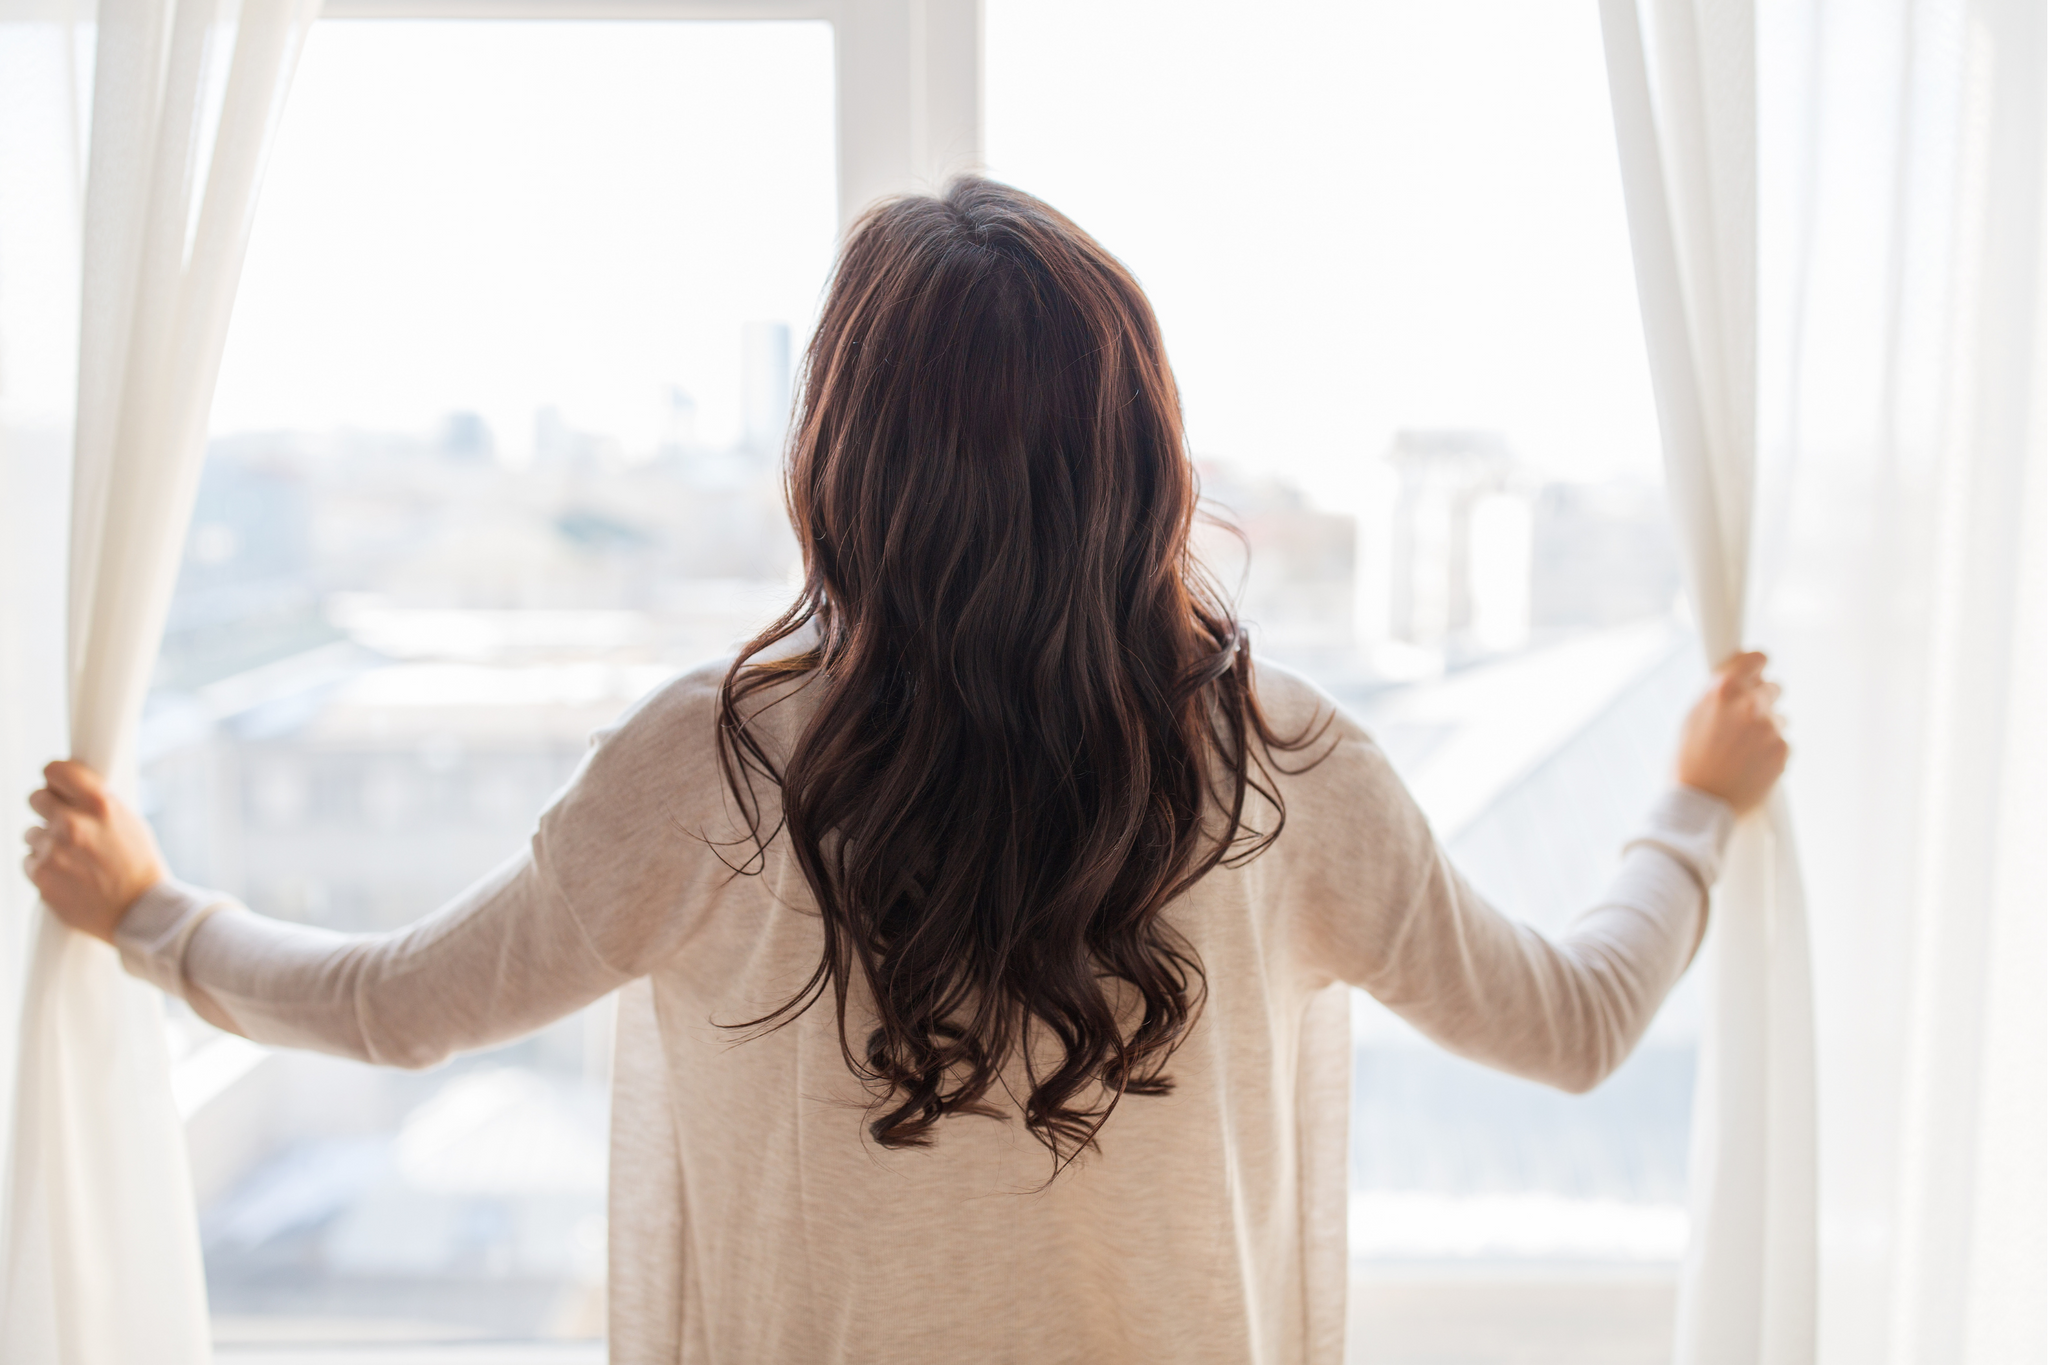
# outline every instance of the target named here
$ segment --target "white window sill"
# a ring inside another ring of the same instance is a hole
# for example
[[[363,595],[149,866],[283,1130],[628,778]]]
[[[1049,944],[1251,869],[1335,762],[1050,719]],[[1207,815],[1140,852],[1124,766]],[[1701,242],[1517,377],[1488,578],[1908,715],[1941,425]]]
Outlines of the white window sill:
[[[215,1347],[215,1360],[221,1365],[604,1365],[607,1349],[602,1341],[569,1342],[276,1343],[221,1343]]]

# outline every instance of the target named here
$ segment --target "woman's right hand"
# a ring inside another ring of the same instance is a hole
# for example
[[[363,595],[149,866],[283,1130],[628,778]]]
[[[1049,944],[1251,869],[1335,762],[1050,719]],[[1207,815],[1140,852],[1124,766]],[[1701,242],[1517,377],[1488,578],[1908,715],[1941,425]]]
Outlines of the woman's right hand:
[[[23,836],[30,850],[23,866],[47,905],[69,927],[108,941],[131,905],[167,874],[152,832],[144,819],[114,793],[90,766],[69,760],[50,763],[44,770],[47,785],[30,796],[29,805],[46,823],[28,829]]]
[[[1761,651],[1737,655],[1718,670],[1715,679],[1692,710],[1683,727],[1675,772],[1679,783],[1722,799],[1740,815],[1762,804],[1786,766],[1789,751],[1774,710],[1781,688],[1762,677],[1768,659]]]

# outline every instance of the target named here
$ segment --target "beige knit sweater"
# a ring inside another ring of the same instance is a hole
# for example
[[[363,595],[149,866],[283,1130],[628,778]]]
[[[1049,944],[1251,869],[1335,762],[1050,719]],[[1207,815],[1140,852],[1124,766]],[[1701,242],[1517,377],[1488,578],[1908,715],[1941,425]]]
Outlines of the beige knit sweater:
[[[1033,1362],[1338,1362],[1344,1335],[1348,1014],[1343,982],[1362,986],[1446,1048],[1502,1069],[1574,1090],[1593,1086],[1627,1055],[1692,954],[1732,816],[1719,800],[1679,787],[1659,799],[1604,897],[1557,943],[1503,917],[1465,886],[1371,737],[1340,714],[1328,759],[1281,781],[1287,821],[1279,841],[1246,866],[1214,870],[1170,910],[1207,969],[1207,1007],[1171,1063],[1172,1095],[1125,1100],[1103,1131],[1101,1147],[1051,1182],[1047,1155],[1016,1120],[953,1118],[930,1149],[885,1151],[864,1138],[866,1094],[844,1064],[829,1002],[780,1030],[746,1040],[719,1025],[764,1015],[801,987],[817,961],[820,938],[807,887],[780,842],[758,876],[734,876],[714,846],[737,837],[713,749],[718,664],[665,685],[602,735],[523,851],[440,911],[400,932],[349,936],[260,918],[218,895],[167,880],[137,902],[116,935],[128,969],[184,997],[210,1021],[256,1040],[414,1068],[523,1034],[620,988],[611,1181],[611,1349],[616,1362]],[[1326,696],[1273,664],[1260,665],[1260,697],[1284,733],[1333,708]],[[770,741],[785,744],[808,712],[801,692],[762,720]],[[864,1037],[856,990],[849,1032]]]

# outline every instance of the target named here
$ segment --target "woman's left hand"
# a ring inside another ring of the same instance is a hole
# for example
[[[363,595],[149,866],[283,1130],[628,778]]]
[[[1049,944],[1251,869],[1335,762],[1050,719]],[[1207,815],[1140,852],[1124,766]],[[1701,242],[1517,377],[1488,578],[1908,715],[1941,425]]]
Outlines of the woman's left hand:
[[[29,805],[45,822],[26,831],[24,837],[30,851],[23,865],[47,905],[69,927],[111,942],[115,928],[136,900],[167,874],[151,829],[142,817],[110,791],[95,770],[77,761],[57,761],[43,769],[47,785],[30,796]]]

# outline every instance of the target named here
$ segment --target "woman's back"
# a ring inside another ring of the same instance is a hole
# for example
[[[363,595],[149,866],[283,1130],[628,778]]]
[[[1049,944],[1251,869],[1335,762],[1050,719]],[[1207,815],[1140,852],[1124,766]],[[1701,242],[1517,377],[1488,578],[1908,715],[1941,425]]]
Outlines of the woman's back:
[[[717,775],[715,665],[657,692],[603,742],[535,839],[536,863],[622,975],[640,976],[620,1007],[612,1211],[614,1347],[618,1360],[1294,1361],[1334,1359],[1342,1343],[1344,1158],[1349,1058],[1347,980],[1364,984],[1458,1050],[1551,1082],[1582,1088],[1619,1063],[1691,953],[1699,909],[1692,869],[1659,850],[1639,854],[1637,905],[1616,905],[1562,951],[1492,913],[1455,879],[1407,795],[1363,732],[1337,717],[1326,761],[1283,776],[1286,829],[1259,858],[1214,870],[1172,903],[1167,916],[1203,962],[1207,990],[1197,1022],[1173,1055],[1171,1094],[1123,1099],[1090,1150],[1061,1170],[1021,1121],[1022,1065],[1012,1058],[995,1099],[1004,1116],[952,1115],[928,1147],[884,1148],[867,1138],[874,1097],[845,1062],[834,1011],[812,1008],[780,1028],[736,1034],[730,1023],[764,1016],[802,986],[818,960],[821,933],[809,889],[783,840],[770,840],[752,875],[734,875],[735,849],[753,850]],[[1719,803],[1679,798],[1660,814],[1661,839],[1710,870]],[[1260,666],[1261,699],[1278,725],[1331,719],[1330,701],[1286,671]],[[800,679],[763,718],[772,752],[809,719]],[[847,1036],[862,1036],[873,1007],[858,983],[848,1003]]]
[[[615,1119],[614,1296],[651,1307],[678,1297],[673,1321],[635,1311],[614,1316],[621,1360],[1229,1361],[1306,1359],[1309,1337],[1341,1341],[1342,1324],[1326,1311],[1341,1277],[1347,1003],[1289,933],[1280,887],[1314,831],[1305,824],[1248,866],[1211,872],[1169,914],[1204,965],[1208,989],[1200,1018],[1173,1056],[1171,1094],[1123,1100],[1103,1129],[1100,1145],[1056,1174],[1051,1154],[1022,1124],[1014,1095],[1028,1088],[1014,1058],[993,1100],[1005,1117],[950,1116],[927,1147],[884,1148],[868,1138],[872,1096],[844,1061],[835,1012],[821,1007],[745,1040],[721,1024],[764,1016],[799,990],[818,960],[821,934],[809,890],[784,841],[770,841],[758,876],[719,876],[711,893],[675,906],[677,949],[622,1001]],[[622,791],[638,785],[641,754],[663,754],[662,800],[729,840],[712,747],[716,672],[705,669],[663,691],[620,732]],[[594,808],[572,801],[542,823],[540,853],[585,836],[605,845],[607,764],[601,755],[585,778]],[[676,863],[719,866],[710,847],[665,840],[646,889],[693,881]],[[863,982],[848,1005],[847,1035],[863,1037],[874,1012]],[[1308,689],[1276,672],[1268,686],[1304,712],[1314,707]],[[775,732],[804,720],[802,692],[776,713]],[[1318,1227],[1304,1227],[1303,1209],[1320,1209]]]

